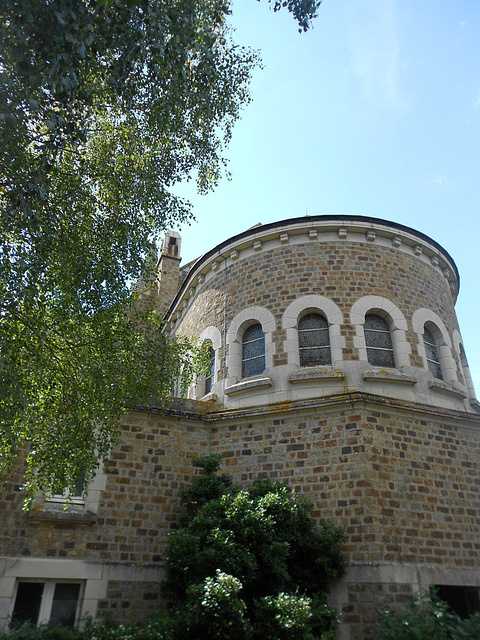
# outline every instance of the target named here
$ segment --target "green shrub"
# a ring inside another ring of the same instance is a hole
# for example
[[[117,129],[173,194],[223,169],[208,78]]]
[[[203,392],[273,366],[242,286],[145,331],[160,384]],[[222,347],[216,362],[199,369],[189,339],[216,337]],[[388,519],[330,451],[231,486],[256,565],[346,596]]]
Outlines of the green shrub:
[[[191,486],[181,491],[181,498],[184,509],[184,514],[181,520],[181,524],[185,525],[192,520],[201,508],[210,501],[218,498],[233,489],[232,480],[227,474],[216,475],[222,457],[216,453],[205,456],[193,459],[192,462],[196,467],[204,469],[205,473],[194,481]]]
[[[468,619],[462,619],[451,610],[446,603],[436,597],[435,593],[421,592],[420,594],[413,596],[404,608],[396,611],[385,611],[381,624],[381,631],[376,640],[480,640],[480,613],[476,613]]]
[[[166,553],[166,575],[160,592],[168,608],[168,627],[172,630],[168,640],[225,638],[265,640],[334,640],[338,615],[323,602],[329,580],[340,576],[344,570],[345,560],[341,550],[344,538],[344,531],[326,520],[318,526],[312,515],[312,505],[302,497],[291,493],[285,485],[261,477],[243,491],[234,486],[229,476],[218,475],[219,457],[206,457],[195,462],[205,470],[182,495],[185,514],[181,522],[184,526],[170,535]]]
[[[0,633],[0,640],[83,640],[83,633],[67,627],[58,627],[48,624],[42,625],[35,627],[29,624],[24,624],[19,627],[6,632]]]

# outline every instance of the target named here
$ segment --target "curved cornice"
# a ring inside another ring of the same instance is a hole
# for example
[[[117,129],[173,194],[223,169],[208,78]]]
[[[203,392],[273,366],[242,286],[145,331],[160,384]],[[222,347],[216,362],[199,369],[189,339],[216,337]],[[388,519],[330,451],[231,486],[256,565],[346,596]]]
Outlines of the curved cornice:
[[[451,290],[454,302],[458,294],[460,282],[458,270],[453,259],[445,249],[427,235],[401,224],[367,216],[345,215],[338,214],[300,217],[255,226],[222,242],[200,257],[190,268],[170,307],[169,317],[175,321],[181,302],[184,309],[188,304],[187,300],[195,295],[196,287],[221,268],[234,263],[241,257],[254,254],[280,246],[291,245],[307,241],[314,242],[324,241],[366,242],[398,250],[414,256],[430,265],[445,277]]]

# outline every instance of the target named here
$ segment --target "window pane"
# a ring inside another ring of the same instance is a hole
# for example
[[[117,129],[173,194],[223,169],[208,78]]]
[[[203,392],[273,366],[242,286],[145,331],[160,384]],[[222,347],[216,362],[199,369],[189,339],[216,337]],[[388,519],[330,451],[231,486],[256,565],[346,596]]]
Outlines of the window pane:
[[[385,331],[389,332],[388,324],[384,318],[375,314],[368,314],[365,318],[365,326],[364,324],[365,329],[368,329],[380,331]]]
[[[328,329],[328,324],[325,318],[319,314],[315,313],[311,313],[304,316],[300,319],[298,327],[299,331],[303,330],[323,328]]]
[[[263,337],[263,332],[262,328],[260,324],[254,324],[247,328],[244,333],[243,338],[243,343],[247,342],[251,340],[255,340]]]
[[[304,315],[299,321],[298,326],[298,335],[300,355],[300,366],[307,366],[326,365],[331,364],[331,356],[329,340],[329,332],[327,320],[322,315],[315,313]]]
[[[254,341],[251,341],[243,345],[243,358],[246,359],[261,356],[264,352],[264,340],[265,339],[261,338]]]
[[[214,377],[215,361],[215,352],[213,347],[209,347],[208,353],[209,359],[209,370],[208,374],[205,379],[205,394],[210,393],[211,391]]]
[[[77,480],[75,484],[75,488],[74,497],[77,497],[82,498],[85,487],[85,472],[83,471]]]
[[[365,318],[364,330],[365,342],[367,349],[367,358],[369,363],[375,366],[395,368],[395,362],[390,331],[387,323],[385,319],[375,314],[368,314]]]
[[[436,345],[432,344],[430,344],[425,341],[425,349],[427,358],[430,359],[438,361],[438,357],[437,352]]]
[[[265,340],[262,328],[260,324],[257,324],[249,326],[244,333],[242,340],[242,377],[247,377],[262,373],[265,369]]]
[[[244,361],[242,369],[242,377],[247,377],[260,374],[265,370],[265,356],[260,357]]]
[[[470,617],[474,613],[480,611],[479,587],[444,585],[436,585],[436,590],[439,598],[448,604],[450,608],[462,618]]]
[[[77,503],[83,502],[86,483],[85,482],[85,473],[83,470],[76,480],[72,492],[68,491],[66,487],[66,481],[58,480],[57,492],[52,495],[47,496],[47,500],[54,502],[64,502],[68,499],[70,499]]]
[[[443,377],[441,368],[440,364],[431,360],[427,360],[429,370],[436,379],[443,380]]]
[[[393,352],[392,350],[380,349],[375,349],[367,348],[367,358],[369,363],[375,366],[385,367],[389,367],[394,368],[395,364]]]
[[[44,584],[43,583],[19,582],[14,609],[12,616],[12,626],[16,627],[28,622],[33,625],[37,624]]]
[[[423,337],[427,360],[428,367],[433,376],[438,379],[442,380],[443,378],[437,348],[436,341],[432,333],[425,327]]]
[[[331,364],[331,353],[329,347],[319,347],[321,348],[303,349],[300,350],[300,366],[306,366],[327,365]]]
[[[55,588],[50,619],[50,623],[61,626],[73,627],[75,623],[76,614],[80,588],[80,584],[68,583],[56,583]]]
[[[367,347],[375,347],[379,348],[392,349],[392,345],[391,336],[389,331],[385,332],[365,330],[365,339]]]
[[[329,333],[328,329],[313,329],[315,330],[301,331],[299,329],[299,347],[322,346],[329,346]]]

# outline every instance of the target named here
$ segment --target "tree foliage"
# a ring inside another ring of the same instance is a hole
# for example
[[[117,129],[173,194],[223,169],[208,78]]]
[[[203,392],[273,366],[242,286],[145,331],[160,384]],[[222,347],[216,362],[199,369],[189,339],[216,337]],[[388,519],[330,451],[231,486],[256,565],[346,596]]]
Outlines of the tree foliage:
[[[166,576],[162,586],[163,597],[170,603],[174,630],[172,640],[179,638],[219,638],[258,639],[333,638],[337,615],[327,607],[324,600],[329,581],[341,575],[346,563],[341,551],[343,532],[328,521],[321,521],[319,528],[311,515],[311,505],[302,497],[291,494],[283,484],[260,478],[244,491],[233,486],[228,476],[214,474],[219,458],[215,458],[216,465],[204,464],[205,459],[199,460],[206,471],[182,495],[182,502],[186,508],[182,528],[170,536],[166,556]]]
[[[93,474],[97,459],[107,456],[118,416],[139,401],[169,398],[173,381],[182,370],[186,383],[195,369],[191,345],[184,340],[167,341],[153,307],[141,315],[129,285],[142,275],[147,280],[146,261],[164,228],[190,218],[189,205],[171,194],[171,186],[195,172],[200,191],[215,185],[224,165],[222,154],[242,104],[248,102],[248,82],[257,55],[231,43],[227,25],[228,5],[215,0],[143,0],[131,7],[115,2],[107,9],[90,0],[5,0],[0,7],[0,168],[0,224],[2,231],[0,250],[0,405],[2,465],[13,462],[20,443],[28,443],[27,481],[31,494],[39,486],[53,490],[60,480],[70,485],[82,469]]]
[[[316,17],[318,9],[322,0],[269,0],[269,4],[272,5],[275,12],[283,8],[287,8],[293,15],[299,26],[299,31],[306,31],[310,28],[312,19]]]
[[[172,187],[181,180],[194,178],[201,192],[214,187],[225,168],[224,152],[241,109],[250,99],[248,88],[251,72],[258,63],[258,54],[233,43],[228,24],[229,0],[1,0],[0,11],[0,323],[0,473],[13,463],[20,448],[27,446],[27,487],[31,496],[40,485],[48,491],[63,483],[71,486],[81,470],[89,477],[111,446],[119,416],[139,401],[168,399],[174,378],[182,371],[186,385],[198,370],[197,347],[183,340],[167,341],[154,306],[141,313],[130,286],[140,277],[149,283],[155,275],[148,260],[163,230],[192,218],[189,204],[172,193]],[[315,13],[317,2],[298,0],[274,5],[287,7],[305,30]]]

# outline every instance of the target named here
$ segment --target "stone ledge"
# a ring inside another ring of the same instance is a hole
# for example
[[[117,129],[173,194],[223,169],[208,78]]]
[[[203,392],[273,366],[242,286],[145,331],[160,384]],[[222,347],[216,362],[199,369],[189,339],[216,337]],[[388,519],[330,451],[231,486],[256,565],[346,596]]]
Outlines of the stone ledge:
[[[469,399],[469,403],[473,410],[480,413],[480,403],[477,399],[472,397],[472,398]]]
[[[218,395],[212,392],[209,392],[200,398],[199,401],[206,404],[212,404],[218,402]]]
[[[468,394],[464,390],[450,384],[444,381],[437,379],[433,379],[428,382],[428,387],[434,390],[442,392],[464,399],[468,397]]]
[[[289,375],[288,379],[290,383],[296,383],[320,380],[340,380],[346,376],[342,371],[327,367],[305,367]]]
[[[258,377],[260,378],[247,379],[235,384],[228,387],[224,390],[225,395],[229,396],[238,394],[250,391],[269,387],[273,386],[273,380],[269,377]]]
[[[363,372],[362,379],[366,381],[381,381],[409,385],[413,385],[417,383],[417,379],[415,376],[403,374],[396,370],[382,369],[370,370]]]
[[[47,506],[35,507],[30,510],[29,515],[30,519],[54,521],[66,523],[77,523],[92,524],[96,522],[96,518],[95,514],[88,512],[84,508],[77,505],[67,505],[65,509],[64,503],[52,504]]]

